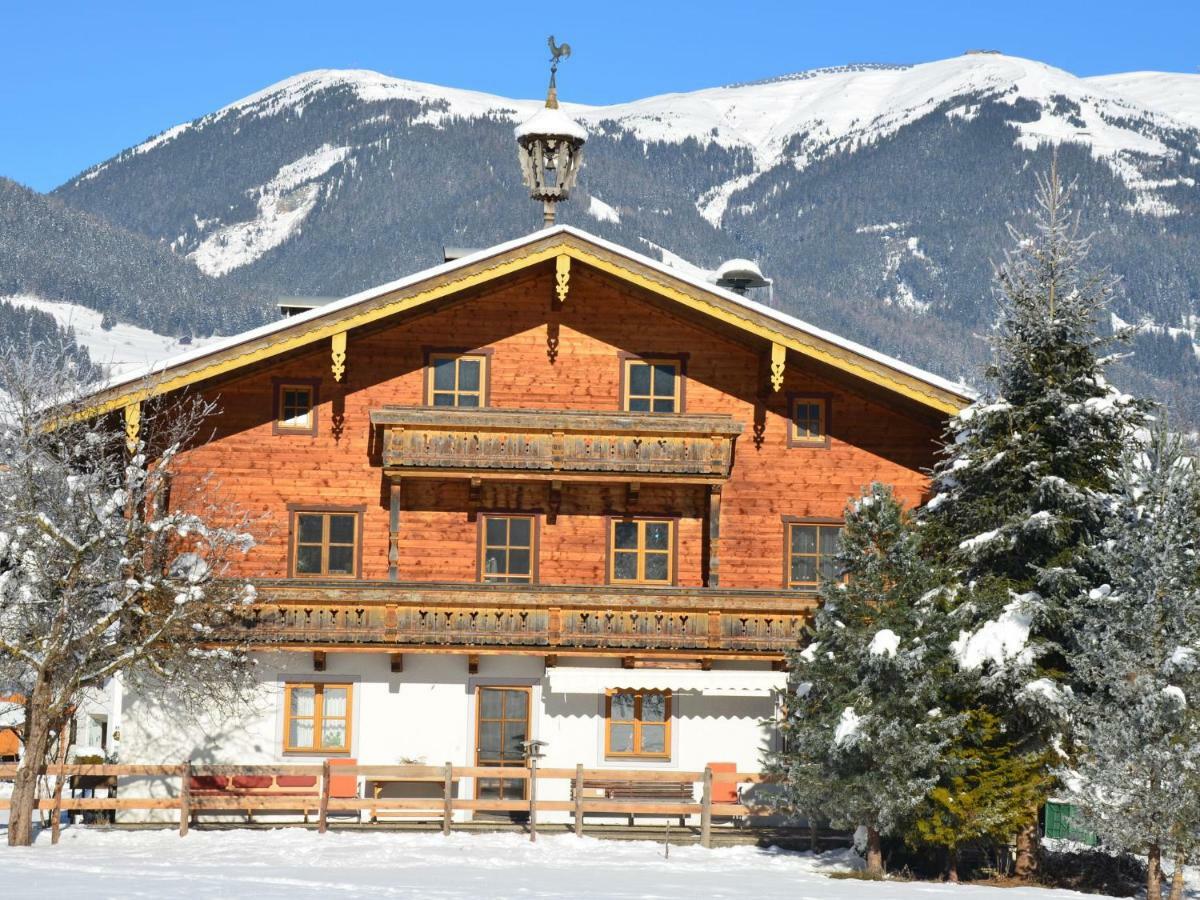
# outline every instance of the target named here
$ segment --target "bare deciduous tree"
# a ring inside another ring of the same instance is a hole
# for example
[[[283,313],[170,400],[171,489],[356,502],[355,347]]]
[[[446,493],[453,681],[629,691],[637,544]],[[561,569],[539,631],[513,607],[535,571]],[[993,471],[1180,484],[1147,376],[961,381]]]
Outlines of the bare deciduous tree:
[[[142,403],[140,435],[130,451],[121,414],[90,415],[78,376],[48,347],[0,349],[0,684],[24,695],[23,758],[15,778],[8,834],[9,845],[31,844],[38,774],[57,733],[62,733],[84,691],[101,688],[120,672],[131,683],[147,677],[171,684],[185,695],[236,697],[245,689],[248,660],[238,648],[212,645],[212,637],[242,604],[254,598],[252,585],[229,576],[231,564],[253,546],[250,518],[221,501],[215,477],[184,471],[180,457],[215,410],[213,403],[194,396],[156,398]]]

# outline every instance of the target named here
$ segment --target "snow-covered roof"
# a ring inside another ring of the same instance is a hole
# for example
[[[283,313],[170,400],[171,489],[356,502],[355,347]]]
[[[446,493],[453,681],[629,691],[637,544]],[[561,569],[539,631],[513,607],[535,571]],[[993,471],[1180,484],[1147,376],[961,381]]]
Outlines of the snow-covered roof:
[[[552,242],[555,237],[571,238],[700,291],[720,301],[747,309],[801,336],[815,338],[955,397],[963,406],[973,398],[973,392],[962,383],[954,382],[864,346],[714,284],[687,270],[674,267],[569,225],[557,225],[461,257],[242,333],[219,339],[145,367],[124,373],[96,386],[91,395],[99,400],[100,396],[145,391],[147,382],[162,382],[175,371],[214,358],[226,356],[244,345],[257,344],[286,332],[304,333],[346,318],[349,313],[385,296],[428,281],[443,282],[452,281],[455,274],[495,257],[511,254],[533,244]],[[116,404],[109,401],[105,408],[114,408]]]
[[[530,136],[563,136],[576,139],[581,142],[586,141],[588,134],[585,128],[558,108],[542,108],[531,117],[514,128],[514,135],[518,140]]]

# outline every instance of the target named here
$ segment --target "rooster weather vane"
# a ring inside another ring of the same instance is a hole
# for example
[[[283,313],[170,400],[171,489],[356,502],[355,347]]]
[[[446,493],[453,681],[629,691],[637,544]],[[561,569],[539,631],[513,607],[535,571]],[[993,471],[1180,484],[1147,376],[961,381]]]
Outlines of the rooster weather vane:
[[[560,62],[570,57],[571,53],[571,48],[569,43],[556,44],[554,36],[552,35],[548,37],[548,45],[552,55],[550,62],[550,90],[555,92],[556,88],[555,76]]]

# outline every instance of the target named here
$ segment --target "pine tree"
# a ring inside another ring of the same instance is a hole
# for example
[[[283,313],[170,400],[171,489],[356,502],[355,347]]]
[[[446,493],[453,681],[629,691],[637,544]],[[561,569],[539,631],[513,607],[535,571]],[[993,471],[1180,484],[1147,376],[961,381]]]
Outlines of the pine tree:
[[[819,808],[835,826],[866,828],[868,871],[882,876],[881,836],[897,833],[936,779],[935,763],[955,720],[941,716],[927,701],[933,688],[931,651],[920,635],[928,573],[919,555],[915,529],[889,487],[876,484],[849,506],[837,560],[845,579],[824,582],[810,645],[791,656],[788,701],[782,726],[784,749],[768,756],[768,769],[782,775],[788,806],[806,812]]]
[[[1055,167],[1039,181],[1034,231],[1029,235],[1010,228],[1015,247],[997,271],[1000,315],[982,397],[949,422],[945,454],[934,470],[934,496],[921,515],[923,537],[946,576],[944,589],[955,598],[951,619],[958,634],[951,646],[961,676],[968,681],[966,709],[985,704],[998,713],[1008,734],[1024,736],[1012,752],[1037,757],[1056,744],[1063,728],[1070,674],[1066,661],[1077,600],[1090,579],[1094,560],[1086,553],[1099,535],[1124,439],[1145,423],[1145,405],[1113,389],[1104,378],[1106,339],[1098,335],[1097,324],[1116,285],[1107,272],[1085,273],[1089,242],[1069,211],[1071,188],[1062,184]],[[1018,837],[1018,874],[1028,875],[1035,867],[1036,806]]]
[[[1079,692],[1075,706],[1079,751],[1075,769],[1065,780],[1083,811],[1083,820],[1111,846],[1148,855],[1147,900],[1160,900],[1162,853],[1174,853],[1177,875],[1173,898],[1182,892],[1182,867],[1200,840],[1200,577],[1197,566],[1200,543],[1200,479],[1195,460],[1185,455],[1179,440],[1160,425],[1144,448],[1135,446],[1127,453],[1111,518],[1098,551],[1111,578],[1090,591],[1080,615],[1080,643],[1070,662],[1089,690]]]

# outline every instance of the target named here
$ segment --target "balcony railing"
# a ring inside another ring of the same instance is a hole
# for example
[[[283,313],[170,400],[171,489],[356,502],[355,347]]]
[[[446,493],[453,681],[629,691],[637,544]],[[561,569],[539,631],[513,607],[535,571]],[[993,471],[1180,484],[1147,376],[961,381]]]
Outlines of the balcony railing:
[[[246,608],[224,638],[253,645],[311,647],[351,645],[377,649],[432,648],[459,649],[504,648],[617,655],[634,652],[691,651],[697,656],[745,657],[778,656],[799,644],[817,602],[813,596],[794,592],[681,588],[438,583],[258,581],[258,602]]]
[[[404,474],[462,473],[543,475],[550,478],[595,477],[665,478],[715,482],[728,479],[733,457],[733,444],[743,425],[724,415],[655,415],[614,412],[551,411],[524,409],[468,409],[388,406],[371,411],[372,424],[383,428],[382,459],[384,468]]]

